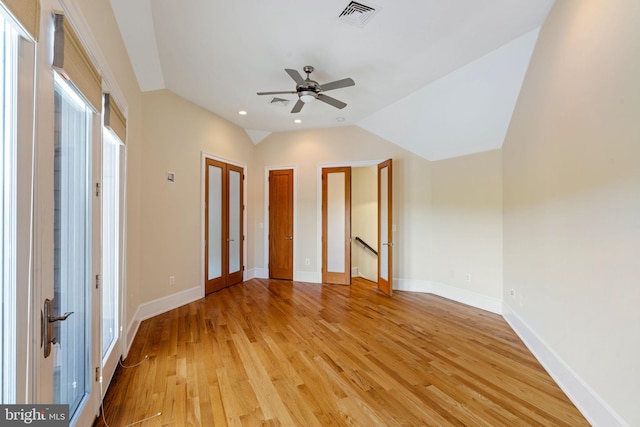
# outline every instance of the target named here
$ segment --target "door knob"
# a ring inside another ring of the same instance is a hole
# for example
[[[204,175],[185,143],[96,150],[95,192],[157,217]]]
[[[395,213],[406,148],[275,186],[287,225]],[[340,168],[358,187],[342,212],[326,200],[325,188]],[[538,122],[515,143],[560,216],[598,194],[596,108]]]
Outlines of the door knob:
[[[285,240],[293,240],[293,236],[287,236],[286,235]]]

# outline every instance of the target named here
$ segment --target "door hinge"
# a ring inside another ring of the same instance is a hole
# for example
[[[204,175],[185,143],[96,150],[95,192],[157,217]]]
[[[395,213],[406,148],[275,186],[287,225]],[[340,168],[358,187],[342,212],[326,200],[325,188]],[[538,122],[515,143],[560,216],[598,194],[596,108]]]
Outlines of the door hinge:
[[[98,182],[96,182],[96,197],[99,197],[100,195],[100,183]]]
[[[95,280],[95,285],[96,289],[99,289],[100,287],[101,282],[101,278],[100,274],[97,274]]]
[[[96,367],[95,370],[96,374],[95,379],[96,382],[102,382],[101,372],[100,367]]]

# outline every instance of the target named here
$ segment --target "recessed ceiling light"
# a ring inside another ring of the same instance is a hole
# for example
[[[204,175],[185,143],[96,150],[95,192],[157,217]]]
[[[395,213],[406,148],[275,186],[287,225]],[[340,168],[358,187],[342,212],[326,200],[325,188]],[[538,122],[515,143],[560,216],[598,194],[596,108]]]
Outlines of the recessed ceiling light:
[[[338,117],[337,116],[336,121],[341,122],[342,122],[346,119],[343,117]]]
[[[297,123],[298,124],[302,122],[300,119],[296,119],[295,118],[294,123]]]
[[[247,111],[243,110],[241,110],[237,113],[240,115],[247,115]]]

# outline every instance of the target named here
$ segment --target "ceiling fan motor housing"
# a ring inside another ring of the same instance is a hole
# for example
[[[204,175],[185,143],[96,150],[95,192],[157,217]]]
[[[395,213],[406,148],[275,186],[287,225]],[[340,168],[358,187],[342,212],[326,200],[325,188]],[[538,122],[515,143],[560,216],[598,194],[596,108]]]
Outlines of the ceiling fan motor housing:
[[[325,89],[317,82],[310,79],[310,73],[314,72],[314,67],[307,65],[303,69],[307,76],[304,80],[299,72],[293,69],[285,69],[285,71],[296,83],[296,88],[294,92],[285,91],[267,92],[258,92],[258,95],[287,94],[288,93],[297,94],[299,98],[290,113],[298,113],[302,108],[305,103],[313,102],[316,99],[340,109],[344,108],[347,104],[324,94],[323,90],[331,90],[351,86],[355,84],[351,78],[347,78],[335,81],[325,84]]]

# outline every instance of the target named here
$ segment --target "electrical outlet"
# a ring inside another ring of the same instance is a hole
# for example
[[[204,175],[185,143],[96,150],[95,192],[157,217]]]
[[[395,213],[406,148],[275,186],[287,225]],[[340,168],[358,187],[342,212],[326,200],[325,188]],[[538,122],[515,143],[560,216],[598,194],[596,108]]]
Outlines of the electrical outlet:
[[[310,260],[311,259],[307,258],[305,260],[305,265],[308,266],[310,265]]]
[[[465,281],[467,282],[471,282],[471,274],[467,273],[465,276]]]
[[[514,299],[516,298],[516,294],[517,294],[515,289],[512,288],[509,293],[512,298]]]
[[[175,285],[175,276],[169,276],[169,284],[170,286]]]

